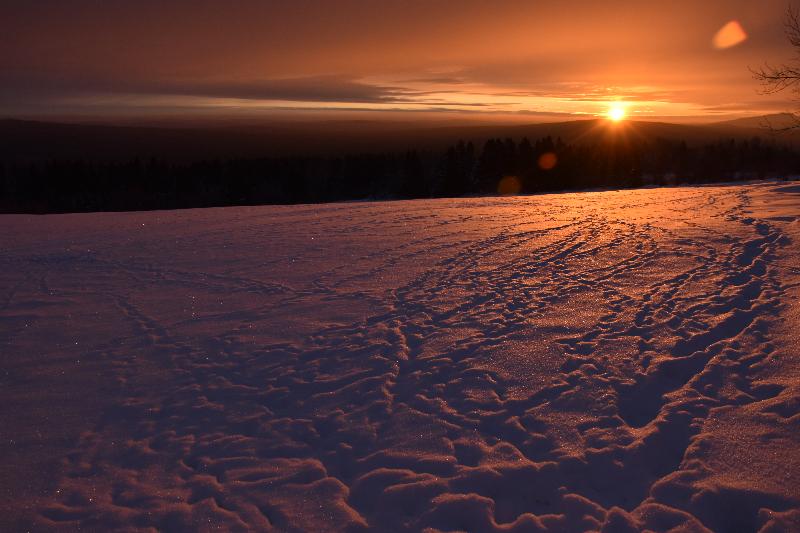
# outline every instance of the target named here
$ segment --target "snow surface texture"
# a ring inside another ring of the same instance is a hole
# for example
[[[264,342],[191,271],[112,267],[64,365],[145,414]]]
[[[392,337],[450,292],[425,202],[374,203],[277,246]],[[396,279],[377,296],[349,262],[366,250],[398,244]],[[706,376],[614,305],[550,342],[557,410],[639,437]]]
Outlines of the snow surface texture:
[[[800,365],[797,327],[800,322],[800,186],[788,182],[756,185],[640,190],[517,197],[273,207],[249,207],[142,213],[1,217],[2,420],[3,506],[41,530],[157,529],[161,530],[410,531],[617,531],[800,531]]]

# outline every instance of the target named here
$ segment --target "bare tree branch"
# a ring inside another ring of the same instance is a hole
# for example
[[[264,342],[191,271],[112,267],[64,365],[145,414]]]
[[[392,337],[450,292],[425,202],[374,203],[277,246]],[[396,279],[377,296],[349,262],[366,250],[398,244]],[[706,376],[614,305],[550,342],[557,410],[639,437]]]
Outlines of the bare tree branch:
[[[800,94],[800,11],[790,5],[785,15],[784,26],[787,38],[797,54],[797,58],[793,63],[774,66],[767,63],[758,69],[748,68],[755,79],[760,82],[762,94],[774,94],[788,89]],[[775,132],[794,130],[800,128],[800,118],[796,113],[792,113],[795,119],[795,124],[787,127],[776,128],[769,124],[770,129]]]

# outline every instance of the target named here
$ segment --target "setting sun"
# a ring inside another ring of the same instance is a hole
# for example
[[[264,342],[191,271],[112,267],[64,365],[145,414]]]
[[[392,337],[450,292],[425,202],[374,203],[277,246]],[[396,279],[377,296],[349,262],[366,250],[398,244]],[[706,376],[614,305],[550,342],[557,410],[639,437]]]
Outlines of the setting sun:
[[[622,105],[616,104],[610,107],[607,113],[608,118],[613,121],[618,122],[624,119],[626,115],[626,110]]]

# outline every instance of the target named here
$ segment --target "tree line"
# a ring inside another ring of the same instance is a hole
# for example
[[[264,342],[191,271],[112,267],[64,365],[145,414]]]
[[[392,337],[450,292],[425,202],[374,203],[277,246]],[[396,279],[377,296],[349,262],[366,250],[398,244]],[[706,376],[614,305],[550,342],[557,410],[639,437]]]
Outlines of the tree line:
[[[207,160],[182,164],[154,158],[137,158],[120,162],[76,160],[52,160],[22,164],[0,162],[0,210],[4,212],[63,212],[112,210],[143,210],[235,205],[308,203],[369,199],[427,198],[506,193],[526,193],[608,187],[627,188],[650,184],[705,183],[781,176],[799,172],[800,155],[796,149],[759,140],[727,140],[701,146],[688,146],[686,142],[665,140],[609,140],[587,144],[571,144],[549,136],[536,140],[490,139],[477,148],[473,142],[460,141],[441,152],[411,150],[399,153],[346,155],[333,157],[281,157]]]

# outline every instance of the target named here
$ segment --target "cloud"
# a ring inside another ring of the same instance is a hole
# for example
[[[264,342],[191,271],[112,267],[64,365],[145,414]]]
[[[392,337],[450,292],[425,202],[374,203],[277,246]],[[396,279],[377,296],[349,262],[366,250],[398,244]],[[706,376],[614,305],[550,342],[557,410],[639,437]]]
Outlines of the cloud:
[[[364,83],[346,76],[316,76],[311,77],[233,82],[229,81],[219,82],[184,82],[145,88],[144,92],[189,96],[198,96],[252,100],[262,100],[361,103],[388,103],[404,101],[410,92],[398,87],[389,87]]]
[[[405,83],[420,83],[424,84],[447,85],[458,85],[467,83],[466,79],[462,77],[450,76],[433,76],[429,77],[420,77],[401,80]]]
[[[361,103],[387,103],[404,101],[415,92],[400,88],[364,83],[352,77],[339,75],[236,81],[163,80],[157,81],[131,81],[119,82],[113,79],[72,79],[64,77],[18,76],[3,85],[0,95],[11,96],[78,96],[106,94],[125,94],[187,96],[229,99]]]

